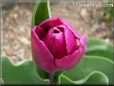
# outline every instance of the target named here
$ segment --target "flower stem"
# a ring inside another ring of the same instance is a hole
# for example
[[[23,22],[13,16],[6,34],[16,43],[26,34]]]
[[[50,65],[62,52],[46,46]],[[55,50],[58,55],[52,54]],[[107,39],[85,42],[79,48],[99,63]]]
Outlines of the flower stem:
[[[49,84],[54,84],[54,72],[52,72],[51,74],[50,72],[49,80]]]

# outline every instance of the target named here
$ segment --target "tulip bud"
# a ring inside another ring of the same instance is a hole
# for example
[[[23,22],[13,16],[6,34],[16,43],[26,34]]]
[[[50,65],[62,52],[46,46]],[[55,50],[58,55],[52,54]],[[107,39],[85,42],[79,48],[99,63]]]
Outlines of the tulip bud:
[[[85,35],[84,36],[80,36],[77,32],[75,32],[73,27],[70,25],[64,20],[60,18],[51,18],[46,20],[39,25],[36,25],[32,30],[32,49],[33,57],[36,63],[39,67],[45,71],[50,73],[53,72],[61,70],[67,70],[72,68],[78,63],[85,53],[86,47],[86,43],[87,39]]]

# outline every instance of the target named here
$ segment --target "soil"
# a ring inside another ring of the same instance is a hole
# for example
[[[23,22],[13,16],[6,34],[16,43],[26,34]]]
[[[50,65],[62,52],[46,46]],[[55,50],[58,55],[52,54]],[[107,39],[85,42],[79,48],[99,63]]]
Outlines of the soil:
[[[32,59],[31,48],[31,20],[34,3],[19,3],[13,6],[5,7],[4,7],[2,13],[3,11],[2,18],[2,26],[1,30],[2,36],[2,44],[1,55],[6,55],[10,57],[14,62],[20,61],[26,59]],[[51,6],[52,16],[55,17],[59,16],[63,18],[69,22],[75,29],[81,33],[79,34],[87,34],[88,37],[100,38],[112,43],[113,41],[112,22],[105,19],[102,15],[102,9],[100,8],[90,7],[83,8],[85,7],[78,7],[71,3],[67,3],[64,1],[60,1],[62,2],[51,3]],[[3,13],[6,11],[8,13]]]

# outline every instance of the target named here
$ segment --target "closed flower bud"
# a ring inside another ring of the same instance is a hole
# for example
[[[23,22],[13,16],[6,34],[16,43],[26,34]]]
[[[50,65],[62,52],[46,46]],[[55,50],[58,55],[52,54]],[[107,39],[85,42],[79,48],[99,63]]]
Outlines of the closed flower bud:
[[[61,70],[67,70],[73,68],[81,59],[85,53],[86,47],[86,45],[87,39],[85,35],[84,36],[80,36],[77,32],[75,32],[74,28],[70,25],[64,20],[60,18],[51,18],[46,20],[40,24],[35,26],[32,30],[32,49],[33,57],[36,63],[39,67],[45,71],[50,73],[53,72]]]

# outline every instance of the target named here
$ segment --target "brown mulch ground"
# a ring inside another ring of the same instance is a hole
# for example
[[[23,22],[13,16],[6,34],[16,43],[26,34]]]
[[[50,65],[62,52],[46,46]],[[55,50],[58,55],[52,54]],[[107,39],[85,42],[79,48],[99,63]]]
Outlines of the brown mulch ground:
[[[1,55],[6,55],[11,57],[11,60],[12,58],[14,62],[20,61],[24,59],[30,59],[32,58],[31,51],[31,33],[30,35],[31,29],[31,19],[32,15],[33,3],[30,4],[26,3],[20,3],[22,4],[17,4],[13,7],[8,8],[7,10],[9,10],[9,13],[6,13],[2,14],[2,49]],[[113,38],[112,29],[112,22],[108,21],[103,18],[101,8],[86,8],[76,7],[75,5],[71,5],[71,3],[59,2],[55,2],[57,3],[51,3],[52,16],[60,16],[68,21],[73,27],[77,28],[78,31],[82,34],[86,33],[89,36],[87,37],[91,37],[100,38],[112,43]]]

